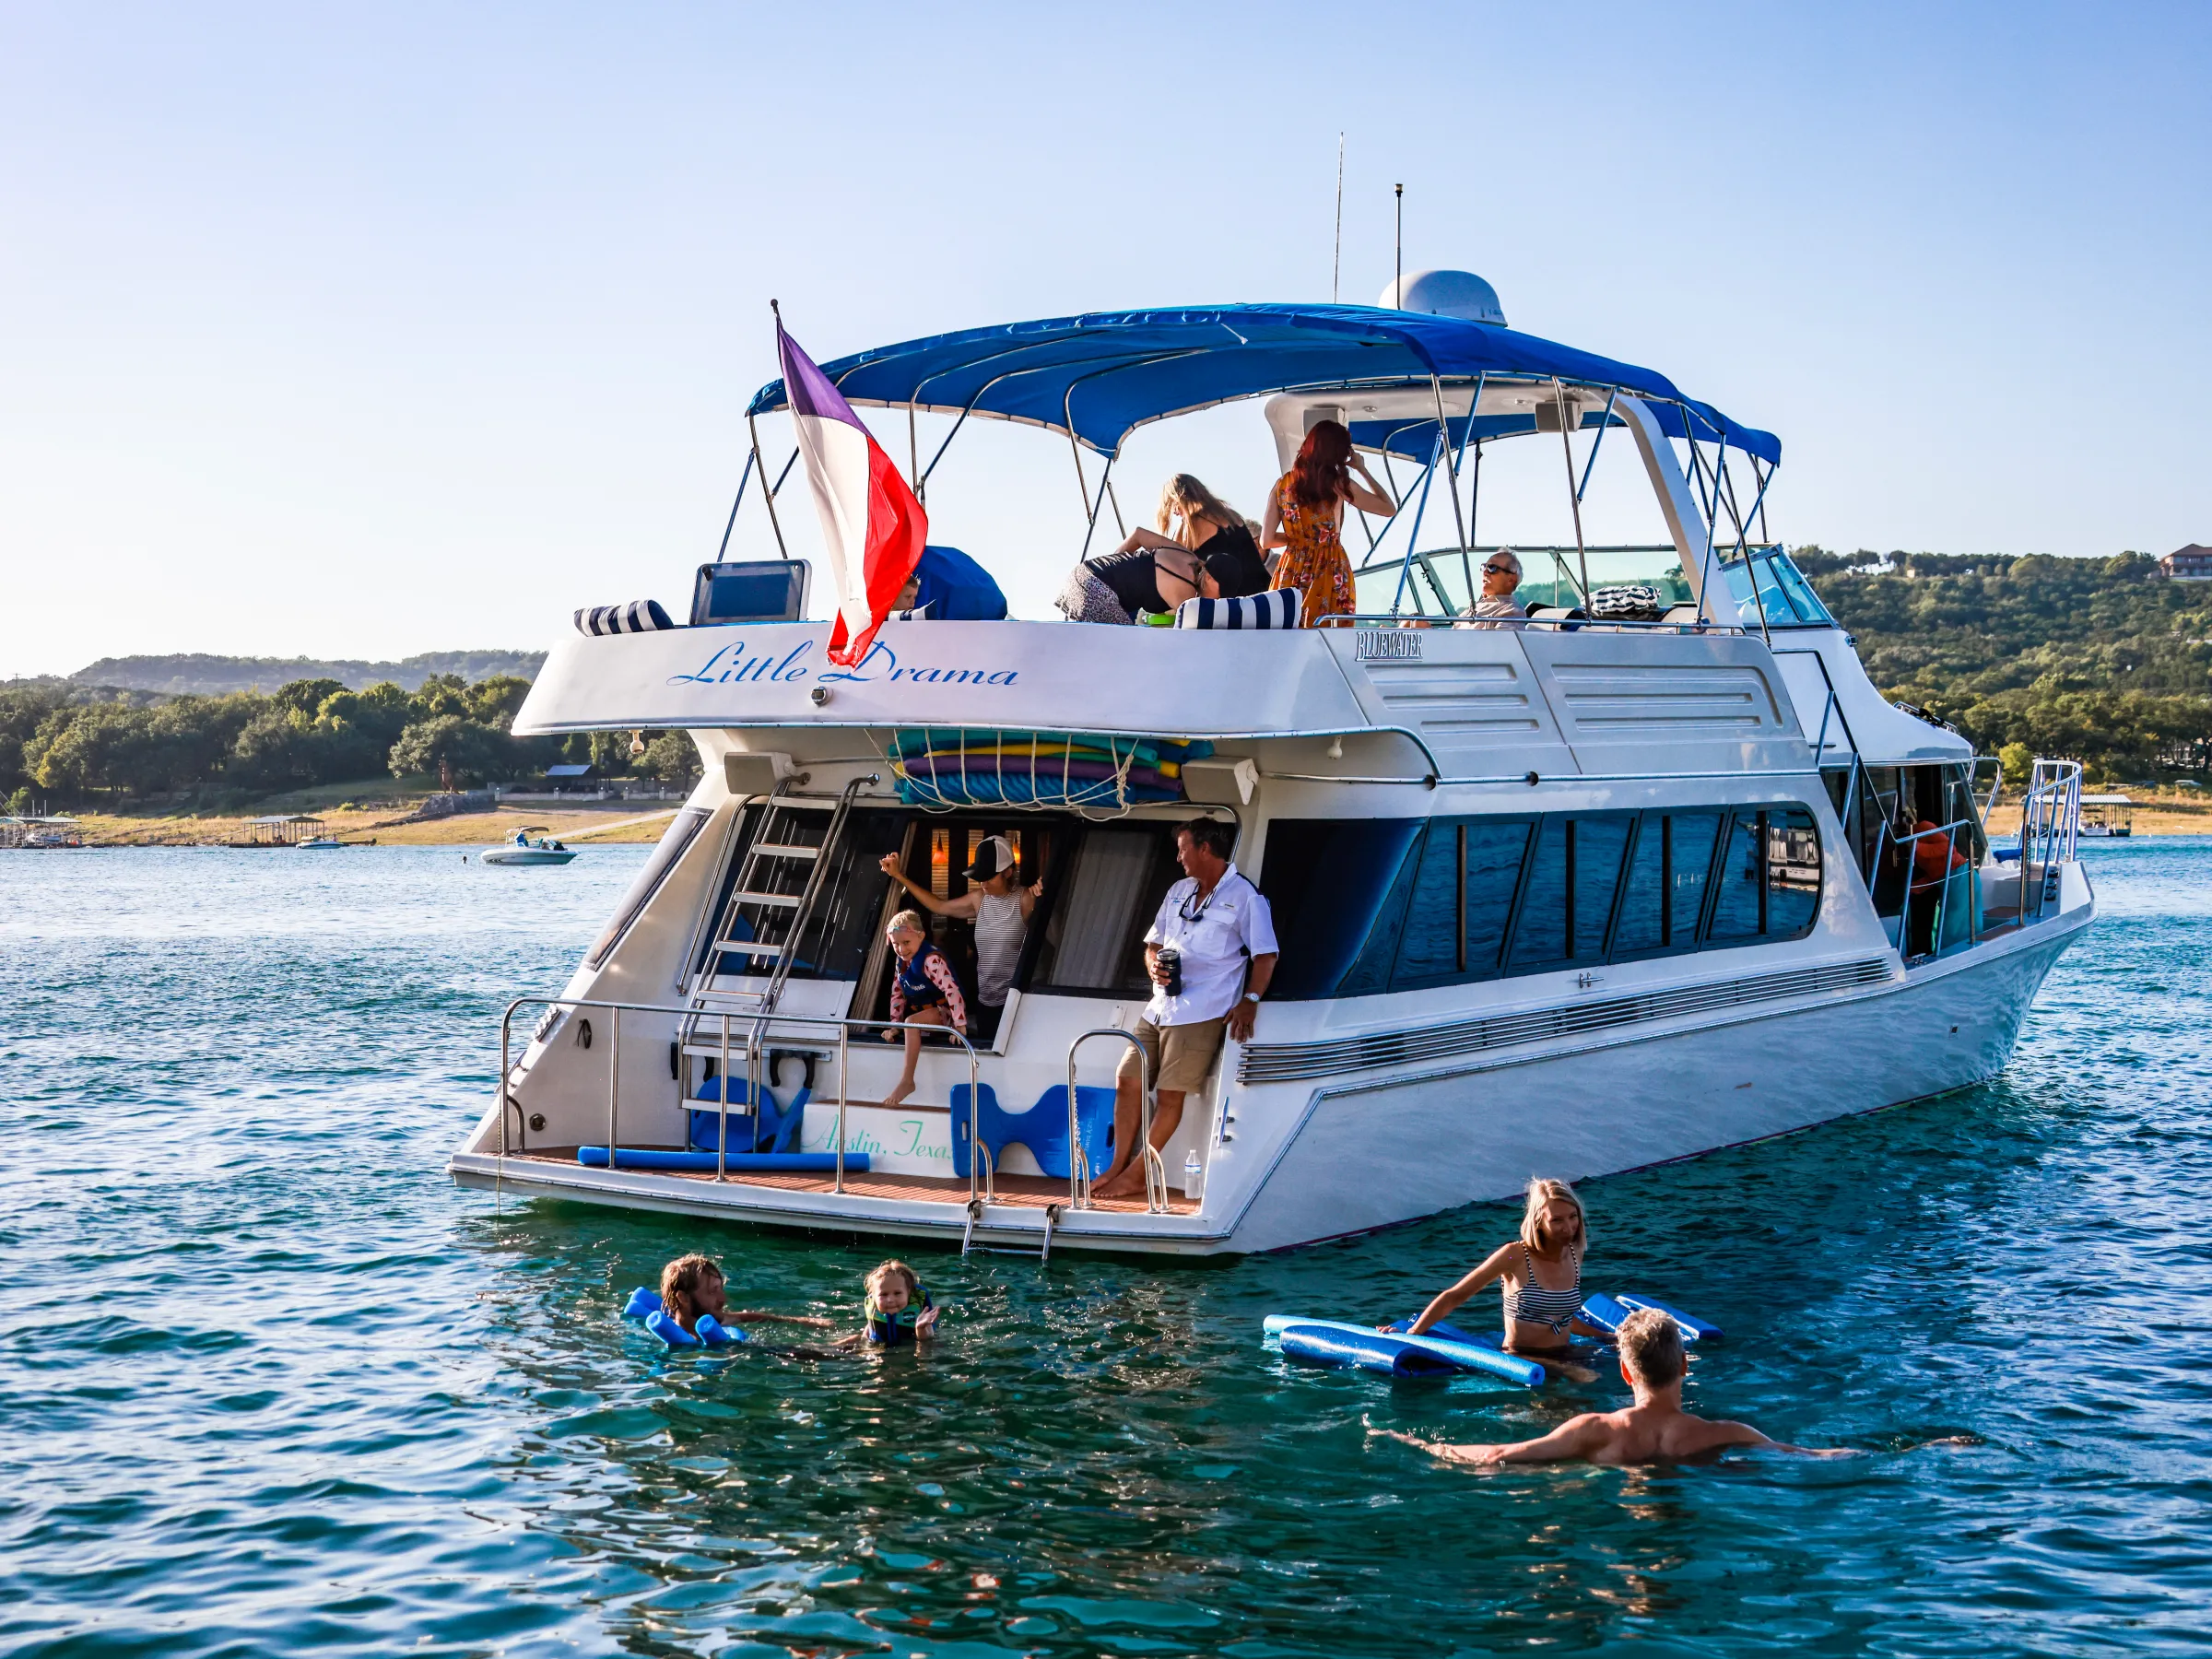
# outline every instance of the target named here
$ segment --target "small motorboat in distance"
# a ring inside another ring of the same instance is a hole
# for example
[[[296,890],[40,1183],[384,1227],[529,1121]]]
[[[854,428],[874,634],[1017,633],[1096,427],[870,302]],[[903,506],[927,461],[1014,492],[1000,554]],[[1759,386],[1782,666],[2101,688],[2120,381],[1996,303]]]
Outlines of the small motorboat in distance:
[[[575,852],[565,847],[557,840],[547,839],[546,826],[527,826],[517,831],[512,841],[485,852],[482,855],[483,864],[500,865],[564,865],[576,857]],[[534,842],[530,838],[534,830],[540,838]]]
[[[317,851],[338,850],[347,844],[334,837],[324,835],[300,841],[293,843],[297,849]]]

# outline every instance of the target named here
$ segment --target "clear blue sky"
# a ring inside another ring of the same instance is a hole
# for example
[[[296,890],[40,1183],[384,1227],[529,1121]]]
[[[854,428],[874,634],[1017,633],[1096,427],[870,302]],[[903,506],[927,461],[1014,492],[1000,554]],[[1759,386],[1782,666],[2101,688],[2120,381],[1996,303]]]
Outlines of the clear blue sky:
[[[1327,298],[1336,133],[1348,133],[1344,295],[1371,301],[1391,276],[1390,183],[1406,182],[1406,266],[1465,265],[1492,279],[1514,326],[1648,365],[1785,441],[1774,528],[1829,547],[2085,554],[2212,541],[2207,79],[2212,6],[2159,6],[1124,7],[76,6],[6,0],[0,37],[0,674],[73,670],[103,654],[173,651],[364,655],[551,641],[575,606],[654,595],[680,610],[694,565],[713,554],[742,458],[744,399],[773,372],[770,294],[817,359],[950,328],[1115,305]],[[934,535],[988,559],[1024,615],[1045,611],[1081,532],[1065,445],[1030,429],[964,434],[933,489]],[[1254,512],[1272,473],[1255,407],[1147,431],[1124,462],[1131,507],[1180,465]],[[1501,476],[1490,533],[1557,539],[1536,501]],[[749,502],[738,547],[767,545]]]

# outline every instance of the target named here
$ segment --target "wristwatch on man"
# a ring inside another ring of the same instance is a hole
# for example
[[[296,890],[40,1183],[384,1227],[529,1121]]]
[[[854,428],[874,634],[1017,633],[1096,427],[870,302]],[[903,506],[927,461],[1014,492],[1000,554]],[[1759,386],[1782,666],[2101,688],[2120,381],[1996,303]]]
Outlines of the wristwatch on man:
[[[1260,993],[1249,991],[1243,996],[1242,1001],[1257,1006],[1261,1000]]]

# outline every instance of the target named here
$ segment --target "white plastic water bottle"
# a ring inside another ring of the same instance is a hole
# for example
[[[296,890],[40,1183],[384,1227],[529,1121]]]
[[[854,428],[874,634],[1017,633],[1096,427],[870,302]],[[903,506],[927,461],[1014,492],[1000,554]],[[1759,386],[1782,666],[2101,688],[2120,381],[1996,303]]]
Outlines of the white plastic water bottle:
[[[1194,1203],[1202,1202],[1204,1190],[1204,1165],[1198,1150],[1193,1149],[1187,1154],[1183,1170],[1182,1191],[1185,1197]]]

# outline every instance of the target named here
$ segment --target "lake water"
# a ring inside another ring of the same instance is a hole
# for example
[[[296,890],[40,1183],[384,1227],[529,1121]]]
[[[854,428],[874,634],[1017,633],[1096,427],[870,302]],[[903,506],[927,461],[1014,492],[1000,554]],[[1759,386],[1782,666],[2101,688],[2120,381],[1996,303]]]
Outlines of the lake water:
[[[615,1312],[673,1253],[704,1248],[729,1266],[734,1301],[852,1315],[873,1248],[457,1191],[441,1166],[491,1088],[498,1010],[518,990],[558,990],[644,850],[592,850],[566,869],[490,870],[448,848],[272,853],[102,851],[0,858],[0,1651],[46,1654],[508,1653],[1329,1655],[1597,1650],[1632,1640],[1646,1653],[2203,1651],[2212,1621],[2212,1252],[2204,1223],[2212,1155],[2205,1013],[2212,842],[2154,839],[2088,850],[2105,919],[2048,983],[2007,1077],[1975,1091],[1588,1187],[1596,1283],[1671,1292],[1730,1330],[1692,1377],[1691,1402],[1796,1441],[1877,1448],[1835,1464],[1754,1458],[1683,1471],[1455,1470],[1364,1434],[1361,1418],[1463,1439],[1518,1437],[1621,1395],[1618,1384],[1538,1396],[1291,1368],[1259,1347],[1262,1314],[1407,1312],[1513,1229],[1509,1211],[1473,1209],[1366,1240],[1209,1267],[919,1255],[950,1336],[928,1359],[673,1359]]]

